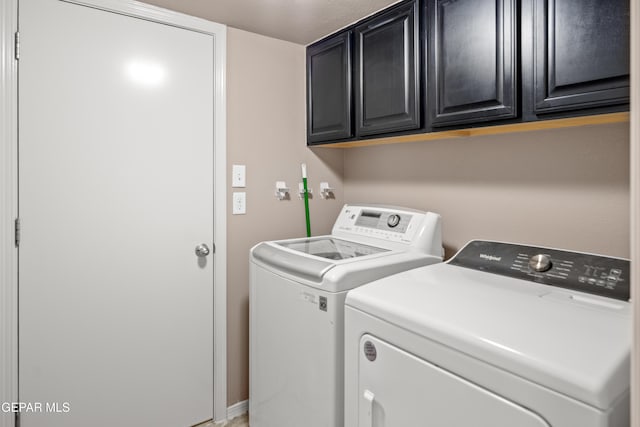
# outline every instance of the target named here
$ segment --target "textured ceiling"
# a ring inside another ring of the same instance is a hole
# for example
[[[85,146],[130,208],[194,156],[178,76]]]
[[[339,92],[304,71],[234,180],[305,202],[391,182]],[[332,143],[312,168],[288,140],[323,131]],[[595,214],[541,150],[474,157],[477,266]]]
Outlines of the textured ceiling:
[[[180,12],[251,32],[304,45],[306,45],[381,9],[399,0],[142,0],[146,3]]]

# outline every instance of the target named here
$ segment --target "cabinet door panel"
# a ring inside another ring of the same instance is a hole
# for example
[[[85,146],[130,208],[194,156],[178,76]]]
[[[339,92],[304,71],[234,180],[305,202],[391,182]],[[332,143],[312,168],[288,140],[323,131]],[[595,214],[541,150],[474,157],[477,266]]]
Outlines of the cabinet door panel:
[[[411,2],[402,5],[355,28],[356,46],[356,119],[358,135],[368,135],[419,128],[420,124],[420,101],[418,34],[418,11],[416,2]]]
[[[307,53],[307,115],[308,143],[322,142],[353,137],[352,117],[351,54],[351,33],[347,32],[337,35],[308,48]]]
[[[516,101],[516,23],[515,0],[430,0],[429,7],[430,47],[429,74],[429,96],[431,126],[445,126],[513,117],[517,116]]]
[[[629,102],[629,0],[534,0],[534,21],[535,113],[543,113],[619,104]]]

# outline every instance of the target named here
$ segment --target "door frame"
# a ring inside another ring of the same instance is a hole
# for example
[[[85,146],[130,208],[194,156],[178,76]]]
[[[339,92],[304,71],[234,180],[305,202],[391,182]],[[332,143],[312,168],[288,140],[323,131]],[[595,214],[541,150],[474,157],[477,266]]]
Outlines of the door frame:
[[[14,35],[18,28],[18,0],[3,0],[0,4],[0,97],[0,197],[0,349],[0,399],[0,403],[18,401],[18,291],[18,253],[14,243],[14,222],[18,215],[18,64],[14,56]],[[214,337],[213,362],[214,384],[213,418],[217,421],[227,420],[227,354],[226,285],[227,281],[226,180],[226,47],[227,27],[216,23],[131,0],[60,0],[195,31],[213,36],[214,45],[214,230],[215,254],[213,258],[214,278]],[[15,420],[14,414],[0,410],[0,427],[13,427]]]
[[[17,253],[14,243],[14,221],[17,215],[17,63],[14,59],[14,35],[17,28],[17,0],[5,0],[0,3],[0,191],[0,349],[0,379],[0,402],[15,402],[17,398],[17,271]],[[14,414],[0,411],[0,427],[14,427]]]

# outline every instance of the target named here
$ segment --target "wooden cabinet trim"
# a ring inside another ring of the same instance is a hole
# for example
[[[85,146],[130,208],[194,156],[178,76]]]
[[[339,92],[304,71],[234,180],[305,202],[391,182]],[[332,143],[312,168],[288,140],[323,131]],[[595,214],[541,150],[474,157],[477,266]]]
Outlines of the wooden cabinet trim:
[[[336,142],[325,144],[314,144],[313,147],[339,148],[350,148],[401,143],[418,142],[456,138],[463,138],[475,136],[523,132],[565,128],[629,122],[629,112],[624,112],[575,117],[551,120],[537,121],[494,126],[481,127],[446,131],[423,133],[354,141]]]

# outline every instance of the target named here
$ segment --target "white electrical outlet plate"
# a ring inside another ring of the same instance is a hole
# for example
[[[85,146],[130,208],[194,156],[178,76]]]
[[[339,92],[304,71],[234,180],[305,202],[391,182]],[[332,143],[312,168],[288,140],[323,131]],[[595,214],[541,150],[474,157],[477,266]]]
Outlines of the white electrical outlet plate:
[[[246,187],[246,165],[238,165],[234,164],[232,167],[232,188],[242,188]]]
[[[246,214],[246,192],[233,192],[232,214],[236,215]]]

